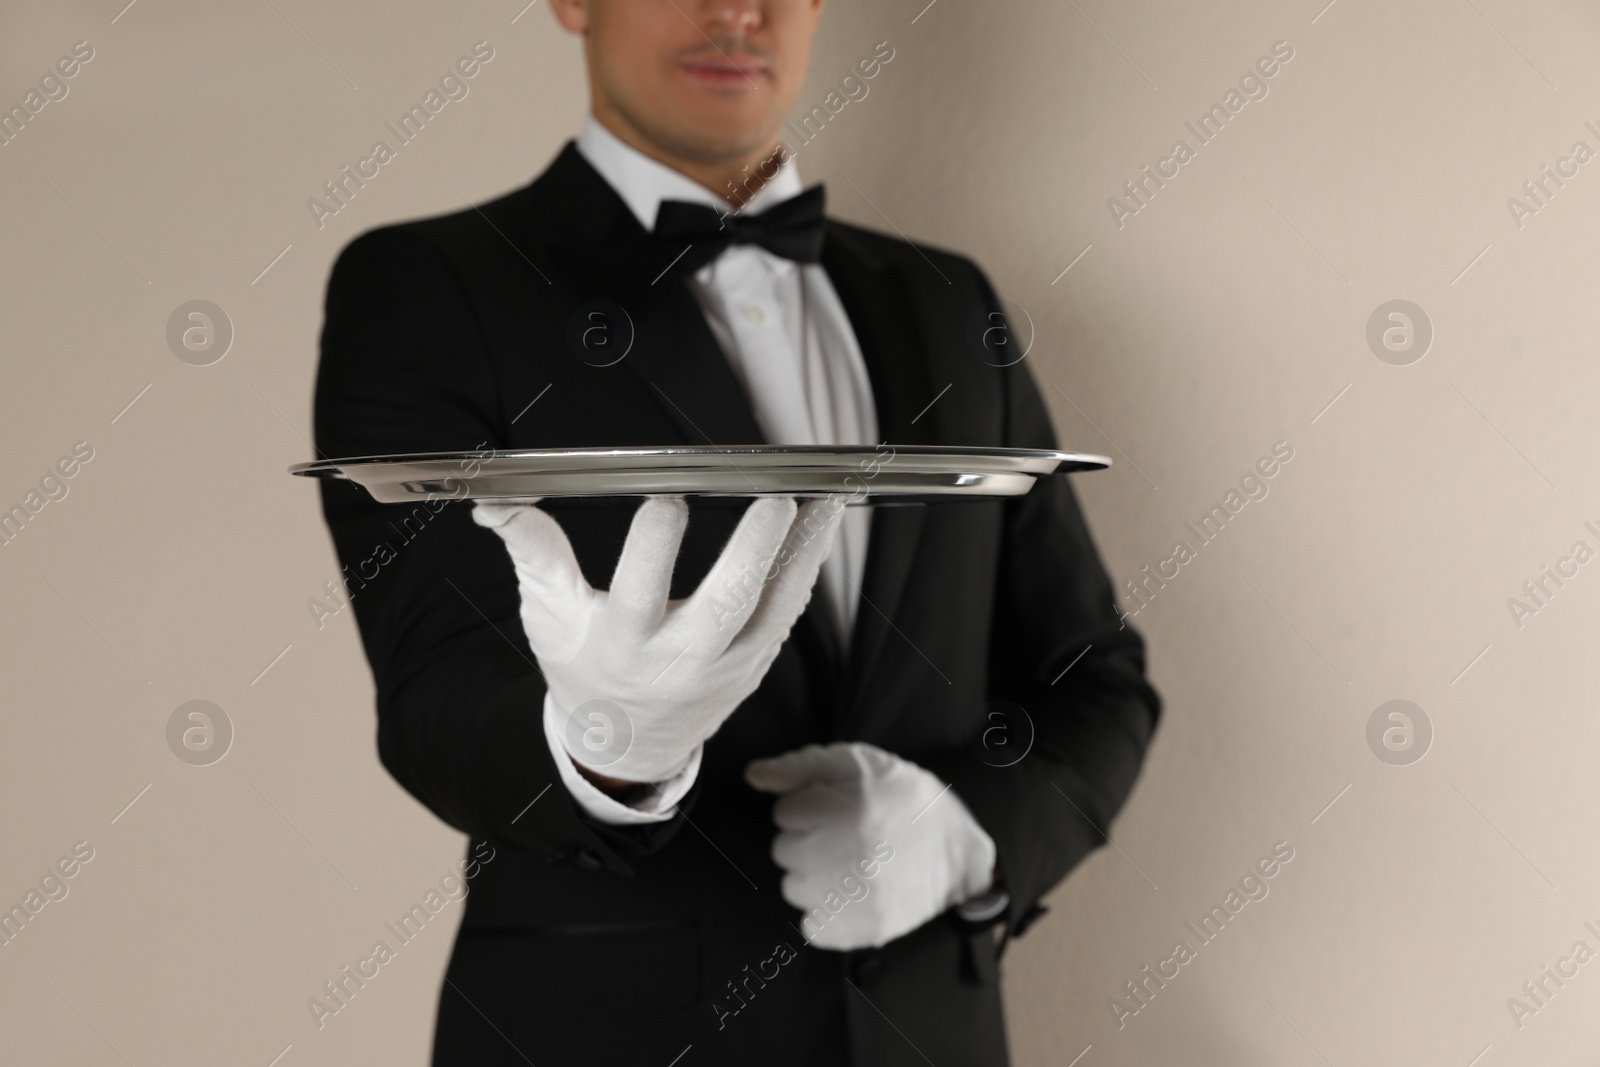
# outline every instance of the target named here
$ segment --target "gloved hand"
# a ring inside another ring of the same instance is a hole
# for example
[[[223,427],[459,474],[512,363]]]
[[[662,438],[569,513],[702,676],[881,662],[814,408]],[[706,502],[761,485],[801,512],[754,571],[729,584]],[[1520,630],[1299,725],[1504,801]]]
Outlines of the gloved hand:
[[[820,499],[798,508],[793,498],[759,498],[749,506],[721,555],[696,592],[688,600],[668,602],[670,580],[689,512],[682,497],[649,497],[637,509],[607,593],[589,587],[560,524],[534,506],[477,504],[472,515],[478,524],[494,529],[507,546],[519,582],[523,627],[548,685],[548,697],[567,721],[566,748],[576,760],[609,776],[630,781],[658,782],[682,772],[693,753],[758,686],[811,595],[821,563],[829,551],[842,509]]]
[[[808,746],[774,758],[750,762],[744,777],[756,789],[781,795],[773,814],[780,830],[771,849],[775,862],[786,871],[781,888],[785,899],[803,912],[802,928],[812,945],[837,950],[879,947],[991,888],[996,857],[995,845],[954,792],[930,772],[870,744],[856,742]]]

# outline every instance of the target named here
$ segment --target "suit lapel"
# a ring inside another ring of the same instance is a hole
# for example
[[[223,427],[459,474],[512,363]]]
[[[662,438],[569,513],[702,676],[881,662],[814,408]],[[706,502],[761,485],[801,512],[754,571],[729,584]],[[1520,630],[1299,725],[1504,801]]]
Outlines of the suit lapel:
[[[925,444],[937,442],[937,408],[923,412],[936,393],[919,350],[918,317],[898,269],[871,258],[851,240],[849,233],[831,222],[822,262],[847,312],[871,379],[881,441],[893,444]],[[893,621],[908,582],[925,521],[926,506],[878,506],[874,512],[861,591],[835,732],[840,737],[855,733],[865,712],[866,686],[891,641],[905,643]]]
[[[547,171],[531,186],[521,221],[527,231],[566,252],[561,280],[572,290],[580,308],[588,300],[603,300],[621,307],[631,325],[632,345],[621,362],[683,434],[684,442],[695,445],[727,446],[764,443],[750,402],[682,277],[663,273],[673,260],[644,229],[620,197],[569,142]]]
[[[748,445],[765,443],[748,398],[716,341],[698,305],[681,279],[665,278],[658,285],[635,288],[633,300],[624,305],[635,318],[635,345],[623,362],[678,425],[689,443],[700,446]]]

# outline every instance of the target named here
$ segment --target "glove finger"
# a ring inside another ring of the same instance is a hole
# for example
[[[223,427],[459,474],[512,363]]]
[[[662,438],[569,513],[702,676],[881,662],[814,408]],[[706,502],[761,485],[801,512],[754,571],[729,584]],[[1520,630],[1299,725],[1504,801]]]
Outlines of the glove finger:
[[[777,866],[786,871],[794,871],[800,865],[797,853],[800,835],[791,833],[780,833],[775,836],[770,850],[773,861]]]
[[[787,902],[801,913],[796,928],[813,948],[841,950],[880,946],[890,939],[881,935],[886,924],[875,907],[870,907],[871,896],[851,897],[846,895],[839,884],[816,875],[792,873],[785,876],[782,883],[782,895]],[[841,910],[833,911],[828,905],[830,893]],[[911,923],[908,930],[921,923]]]
[[[808,942],[811,947],[834,951],[851,951],[881,947],[921,926],[935,916],[895,916],[873,917],[847,908],[815,932]]]
[[[797,789],[782,796],[774,806],[773,821],[781,830],[799,832],[834,827],[855,826],[859,821],[862,807],[860,792],[849,785],[811,784]]]
[[[861,771],[848,743],[837,743],[824,746],[812,744],[776,757],[755,760],[748,764],[745,771],[746,782],[759,791],[782,794],[815,782],[844,782],[860,779]]]
[[[842,502],[836,505],[826,499],[809,501],[797,511],[790,535],[778,557],[778,572],[763,588],[760,599],[748,621],[729,646],[732,651],[781,645],[810,600],[822,564],[830,553],[844,510]]]
[[[480,503],[473,506],[474,521],[493,530],[505,543],[524,595],[534,597],[544,609],[558,617],[568,615],[584,602],[592,591],[584,577],[566,535],[556,520],[542,509],[531,505],[487,505]]]
[[[782,894],[787,902],[801,913],[796,928],[809,946],[820,949],[840,951],[861,947],[858,943],[864,940],[862,933],[850,928],[848,909],[838,914],[831,912],[822,902],[831,887],[819,880],[791,875],[785,878],[782,887]]]
[[[701,655],[718,656],[741,630],[757,605],[766,575],[786,536],[798,508],[793,497],[763,497],[750,504],[719,557],[693,595],[682,606],[679,617],[685,620],[684,640],[700,647]]]
[[[784,874],[781,884],[781,894],[788,903],[804,914],[819,906],[821,901],[831,887],[820,876],[807,872],[792,872]],[[823,915],[830,914],[824,908]]]
[[[613,576],[607,603],[611,619],[619,626],[637,635],[648,634],[658,626],[665,612],[675,562],[688,521],[688,507],[682,496],[646,498],[637,509]]]
[[[481,500],[475,501],[472,511],[473,520],[479,525],[491,528],[501,526],[519,511],[524,506],[530,506],[540,501],[541,497],[531,497],[527,498],[519,498],[516,503],[493,503]]]
[[[812,947],[821,950],[842,952],[862,948],[871,947],[859,932],[850,927],[847,922],[835,921],[816,927],[816,920],[808,916],[809,923],[803,921],[803,929],[810,932],[806,942]],[[823,914],[828,914],[824,908]]]
[[[783,831],[774,836],[771,852],[772,858],[778,866],[815,890],[816,898],[809,902],[815,905],[825,893],[834,887],[828,880],[836,881],[840,872],[845,871],[851,860],[838,856],[843,838],[833,833],[813,831],[803,832]]]

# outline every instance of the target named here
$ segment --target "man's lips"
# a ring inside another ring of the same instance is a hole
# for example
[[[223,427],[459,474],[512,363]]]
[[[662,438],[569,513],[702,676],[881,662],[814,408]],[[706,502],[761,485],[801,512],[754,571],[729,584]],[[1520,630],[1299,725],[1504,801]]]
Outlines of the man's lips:
[[[680,67],[690,78],[702,84],[720,88],[746,86],[753,84],[768,74],[768,67],[764,62],[749,59],[731,60],[717,55],[709,58],[699,57],[681,62]]]

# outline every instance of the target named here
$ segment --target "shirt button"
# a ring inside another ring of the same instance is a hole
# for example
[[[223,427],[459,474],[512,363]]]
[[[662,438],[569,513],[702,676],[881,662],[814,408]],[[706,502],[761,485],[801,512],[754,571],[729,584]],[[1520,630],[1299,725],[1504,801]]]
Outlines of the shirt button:
[[[742,310],[742,314],[745,320],[752,325],[760,325],[766,320],[766,315],[761,307],[754,305],[748,305]]]

